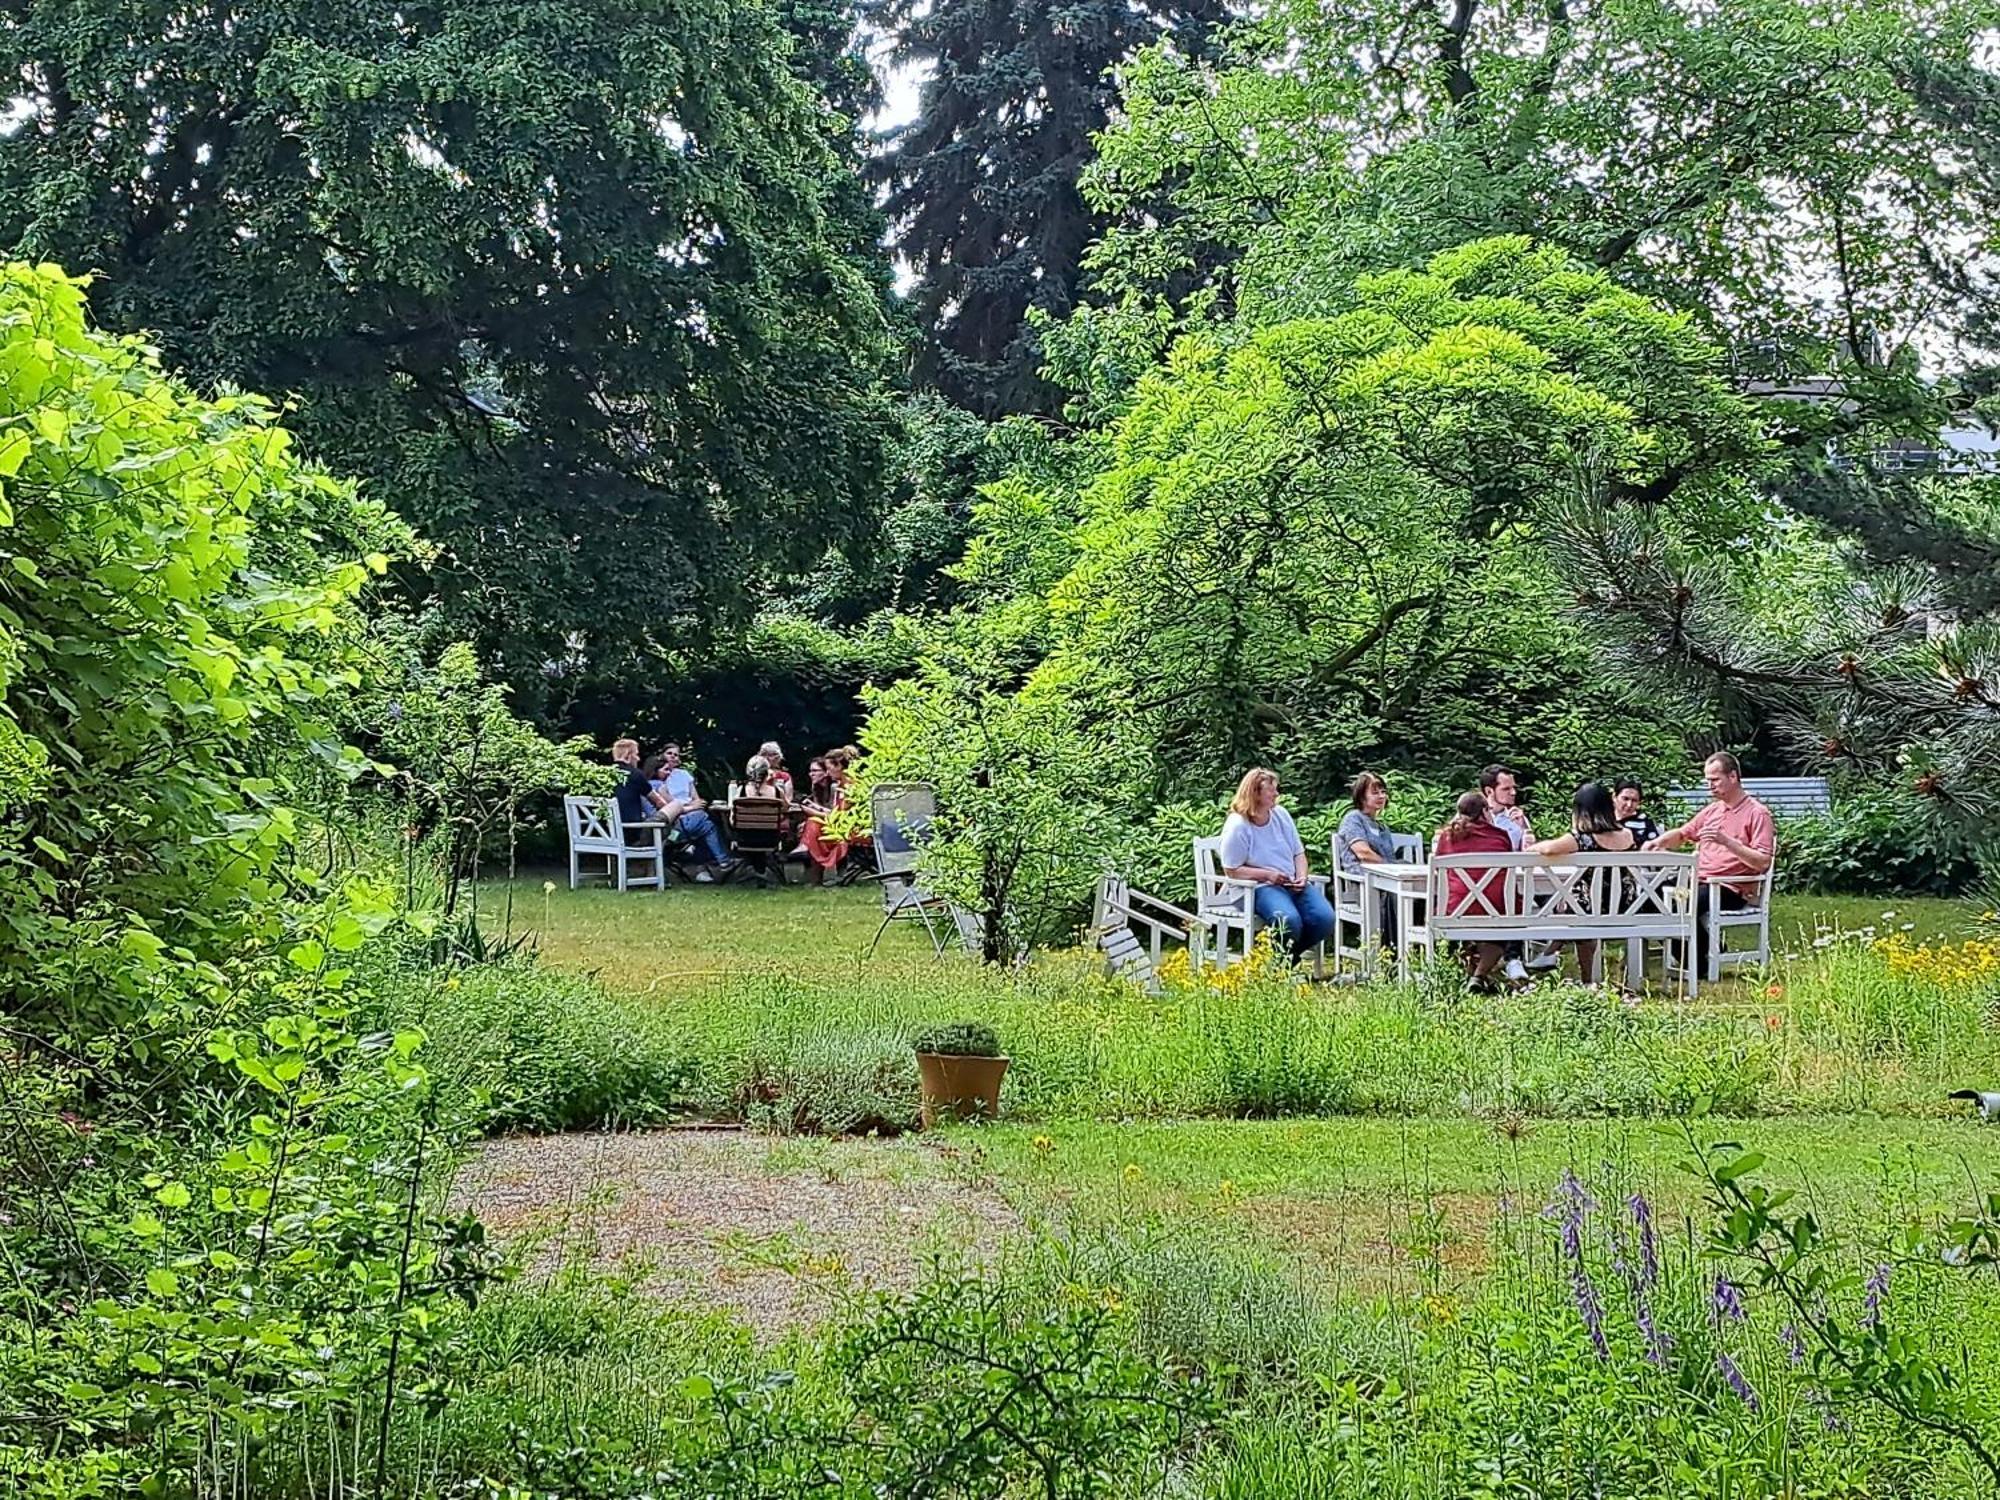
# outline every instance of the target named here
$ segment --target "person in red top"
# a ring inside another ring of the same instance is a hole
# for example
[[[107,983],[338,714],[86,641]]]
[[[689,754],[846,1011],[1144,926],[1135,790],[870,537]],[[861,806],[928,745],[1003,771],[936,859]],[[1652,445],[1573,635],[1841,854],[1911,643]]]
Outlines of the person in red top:
[[[1490,820],[1488,802],[1480,792],[1465,792],[1456,805],[1456,816],[1439,831],[1432,851],[1437,855],[1513,852],[1510,834]],[[1458,915],[1474,900],[1475,894],[1504,910],[1506,906],[1505,876],[1482,880],[1479,870],[1449,872],[1446,897],[1448,915]],[[1493,986],[1493,973],[1501,963],[1505,950],[1501,943],[1481,941],[1462,945],[1462,955],[1474,987],[1485,991]]]
[[[1758,893],[1757,885],[1740,877],[1760,877],[1771,868],[1775,855],[1775,827],[1767,807],[1743,790],[1740,763],[1734,755],[1721,751],[1708,759],[1703,770],[1712,800],[1682,826],[1663,833],[1643,846],[1649,850],[1677,850],[1693,842],[1697,850],[1697,972],[1706,973],[1709,909],[1719,901],[1723,910],[1743,910]]]

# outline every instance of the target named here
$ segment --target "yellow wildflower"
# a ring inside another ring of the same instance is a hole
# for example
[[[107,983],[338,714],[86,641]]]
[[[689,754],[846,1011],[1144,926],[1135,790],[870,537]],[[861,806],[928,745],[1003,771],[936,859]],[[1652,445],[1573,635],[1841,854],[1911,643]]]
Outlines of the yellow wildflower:
[[[1135,1183],[1143,1177],[1143,1169],[1136,1163],[1129,1162],[1124,1166],[1122,1174],[1125,1181],[1129,1183]]]
[[[1031,1145],[1037,1152],[1046,1153],[1052,1151],[1054,1147],[1054,1143],[1051,1137],[1045,1134],[1038,1134],[1032,1138]]]

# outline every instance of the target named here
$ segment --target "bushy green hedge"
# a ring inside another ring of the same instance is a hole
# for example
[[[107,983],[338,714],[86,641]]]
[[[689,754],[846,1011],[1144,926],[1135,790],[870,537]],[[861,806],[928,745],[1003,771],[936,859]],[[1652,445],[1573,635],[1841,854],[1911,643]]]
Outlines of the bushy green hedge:
[[[1787,819],[1779,829],[1778,879],[1781,889],[1821,894],[1958,896],[1973,888],[1981,869],[1962,826],[1942,822],[1910,796],[1873,789],[1838,795],[1828,815]]]

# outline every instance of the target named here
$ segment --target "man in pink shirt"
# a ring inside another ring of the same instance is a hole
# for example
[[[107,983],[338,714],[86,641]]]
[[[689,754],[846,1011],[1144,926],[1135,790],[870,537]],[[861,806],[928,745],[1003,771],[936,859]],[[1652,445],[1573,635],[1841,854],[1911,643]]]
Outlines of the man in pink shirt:
[[[1758,890],[1756,883],[1735,877],[1759,877],[1771,868],[1775,854],[1775,828],[1767,807],[1743,790],[1740,764],[1733,754],[1721,751],[1708,759],[1703,770],[1712,800],[1683,825],[1645,844],[1646,849],[1676,850],[1693,842],[1697,847],[1698,902],[1696,931],[1698,972],[1706,973],[1709,908],[1718,901],[1724,910],[1744,910]]]

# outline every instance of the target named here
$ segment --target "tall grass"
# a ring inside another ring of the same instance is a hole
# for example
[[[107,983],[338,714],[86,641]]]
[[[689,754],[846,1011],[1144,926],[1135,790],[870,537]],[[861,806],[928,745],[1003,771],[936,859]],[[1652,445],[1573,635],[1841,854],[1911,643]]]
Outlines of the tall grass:
[[[1333,989],[1295,985],[1268,971],[1171,985],[1157,997],[1097,975],[1076,955],[1049,955],[1023,972],[991,972],[963,963],[899,966],[829,975],[766,969],[724,974],[678,998],[611,993],[594,980],[524,961],[471,967],[439,989],[431,978],[390,1005],[395,1021],[420,1021],[432,1034],[439,1061],[494,1090],[496,1127],[539,1129],[640,1125],[686,1116],[744,1121],[785,1131],[890,1132],[914,1125],[916,1094],[911,1039],[930,1024],[964,1018],[993,1024],[1012,1059],[1003,1101],[1010,1114],[1044,1120],[1342,1115],[1675,1116],[1698,1105],[1738,1115],[1848,1110],[1941,1115],[1949,1088],[2000,1084],[2000,972],[1989,986],[1962,956],[1841,939],[1779,964],[1738,1003],[1642,1002],[1554,981],[1505,997],[1454,997],[1449,987]]]

